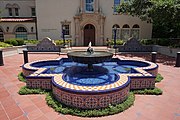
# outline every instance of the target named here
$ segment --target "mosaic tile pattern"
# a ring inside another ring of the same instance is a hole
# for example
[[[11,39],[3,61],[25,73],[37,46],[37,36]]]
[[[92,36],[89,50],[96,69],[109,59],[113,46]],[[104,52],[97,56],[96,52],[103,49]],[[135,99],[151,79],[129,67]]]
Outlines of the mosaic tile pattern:
[[[59,101],[67,105],[79,108],[86,109],[92,109],[97,108],[95,109],[103,108],[109,106],[109,104],[117,104],[122,102],[128,97],[129,89],[129,85],[122,89],[117,90],[119,91],[114,91],[109,93],[95,94],[78,94],[65,91],[62,90],[55,86],[53,86],[53,92],[58,101]]]

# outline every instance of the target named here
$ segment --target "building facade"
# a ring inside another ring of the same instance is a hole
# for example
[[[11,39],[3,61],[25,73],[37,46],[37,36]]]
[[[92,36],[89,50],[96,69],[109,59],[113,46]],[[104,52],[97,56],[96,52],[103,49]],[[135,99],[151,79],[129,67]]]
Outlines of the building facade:
[[[116,34],[116,39],[121,39],[126,40],[131,36],[135,37],[139,39],[146,38],[151,38],[152,30],[152,25],[146,21],[142,21],[138,18],[123,14],[118,14],[116,10],[113,7],[119,4],[121,0],[67,0],[2,0],[0,3],[1,14],[0,27],[0,41],[5,40],[9,38],[37,39],[41,40],[45,37],[49,37],[55,40],[63,39],[63,38],[72,40],[72,45],[77,46],[87,46],[91,40],[92,44],[97,46],[101,45],[105,45],[107,39],[114,39],[114,35]]]

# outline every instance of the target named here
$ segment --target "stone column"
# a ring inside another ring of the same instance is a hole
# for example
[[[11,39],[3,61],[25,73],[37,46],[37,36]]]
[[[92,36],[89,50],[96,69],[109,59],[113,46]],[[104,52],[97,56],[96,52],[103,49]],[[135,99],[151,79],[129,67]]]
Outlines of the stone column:
[[[103,45],[105,44],[104,37],[104,25],[105,17],[101,15],[100,19],[101,18],[100,22],[101,20],[101,25],[100,29],[101,27],[100,34],[100,38],[102,42],[102,46]]]
[[[180,67],[180,52],[177,52],[176,63],[175,67]]]
[[[79,40],[80,28],[80,23],[79,22],[80,16],[76,16],[74,17],[75,25],[75,46],[80,44],[78,44]]]
[[[152,52],[151,55],[152,55],[151,62],[157,63],[156,62],[156,60],[157,52]]]
[[[4,51],[0,50],[0,66],[3,66],[4,65],[3,60],[3,52]]]
[[[80,7],[81,5],[80,10],[81,8],[81,13],[85,12],[84,11],[84,0],[80,0]]]
[[[23,50],[24,60],[24,64],[28,63],[28,50]]]
[[[98,13],[99,5],[99,0],[95,0],[95,7],[94,5],[95,9],[95,13]]]

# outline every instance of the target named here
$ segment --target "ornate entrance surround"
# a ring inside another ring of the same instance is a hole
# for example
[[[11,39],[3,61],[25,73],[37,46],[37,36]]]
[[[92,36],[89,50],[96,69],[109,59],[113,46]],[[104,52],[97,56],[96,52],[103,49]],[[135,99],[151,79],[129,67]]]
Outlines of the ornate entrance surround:
[[[98,6],[99,2],[98,0],[95,0],[95,11],[92,13],[86,13],[84,9],[84,2],[85,1],[81,0],[81,4],[78,12],[74,17],[75,23],[75,45],[78,46],[83,46],[84,44],[84,27],[88,24],[92,24],[95,28],[95,44],[96,46],[100,45],[104,45],[105,44],[104,35],[104,26],[105,18],[106,18],[103,14],[101,10]]]

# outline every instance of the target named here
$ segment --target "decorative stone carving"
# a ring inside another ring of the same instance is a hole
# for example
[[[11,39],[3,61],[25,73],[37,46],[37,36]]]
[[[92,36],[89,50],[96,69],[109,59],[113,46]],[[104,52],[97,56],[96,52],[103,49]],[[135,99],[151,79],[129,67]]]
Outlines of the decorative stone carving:
[[[104,39],[104,22],[106,17],[101,13],[81,13],[81,14],[74,16],[75,24],[75,28],[76,26],[75,33],[77,37],[77,35],[80,37],[76,38],[78,42],[79,43],[74,43],[79,45],[82,46],[84,42],[84,32],[83,30],[85,25],[90,24],[92,24],[95,28],[95,45],[103,45]]]
[[[30,52],[60,52],[61,51],[60,46],[56,46],[56,44],[49,38],[47,37],[45,38],[36,45],[27,46],[27,50]]]

